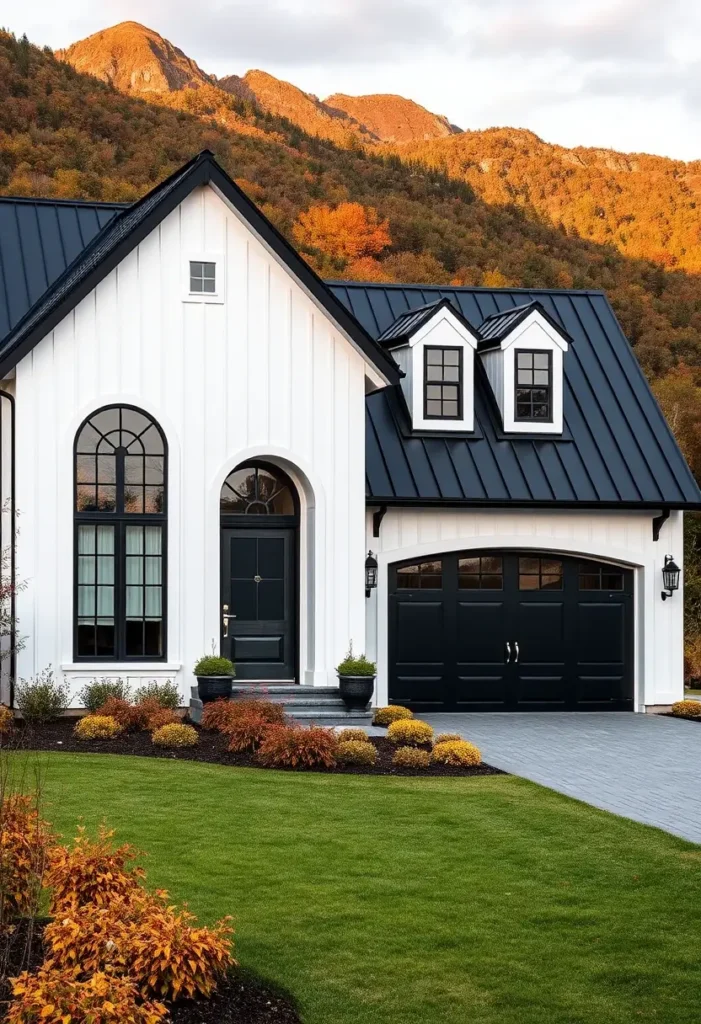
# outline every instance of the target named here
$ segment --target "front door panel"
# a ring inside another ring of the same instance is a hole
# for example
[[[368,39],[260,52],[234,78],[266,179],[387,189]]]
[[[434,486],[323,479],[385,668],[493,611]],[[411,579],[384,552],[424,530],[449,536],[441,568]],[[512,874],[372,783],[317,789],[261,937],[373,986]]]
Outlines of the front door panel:
[[[223,529],[222,534],[222,604],[228,606],[228,614],[235,616],[222,631],[222,651],[234,662],[238,679],[291,680],[295,677],[294,546],[294,529]]]

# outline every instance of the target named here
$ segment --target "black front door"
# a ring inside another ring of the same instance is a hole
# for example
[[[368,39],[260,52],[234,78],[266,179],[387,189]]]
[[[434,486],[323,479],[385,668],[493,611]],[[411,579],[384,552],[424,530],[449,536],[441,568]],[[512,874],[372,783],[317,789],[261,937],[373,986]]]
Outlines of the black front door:
[[[221,556],[222,574],[221,588],[223,613],[230,616],[222,630],[221,651],[235,663],[237,679],[294,681],[296,670],[295,631],[295,529],[224,528],[221,533],[222,552]]]
[[[390,567],[389,630],[390,701],[424,711],[630,710],[633,705],[633,573],[629,570],[581,559],[527,552],[486,552],[443,555],[433,560]]]

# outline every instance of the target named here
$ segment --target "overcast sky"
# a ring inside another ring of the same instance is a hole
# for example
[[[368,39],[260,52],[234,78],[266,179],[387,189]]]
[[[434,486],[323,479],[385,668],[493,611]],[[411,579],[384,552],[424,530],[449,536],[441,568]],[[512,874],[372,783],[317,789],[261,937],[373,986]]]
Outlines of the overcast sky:
[[[548,141],[657,153],[684,159],[701,159],[701,0],[198,0],[60,0],[30,0],[26,5],[0,0],[0,23],[38,44],[59,48],[122,20],[137,20],[160,32],[208,71],[220,76],[259,67],[322,97],[337,91],[351,94],[393,92],[408,96],[466,129],[505,125],[529,128]]]

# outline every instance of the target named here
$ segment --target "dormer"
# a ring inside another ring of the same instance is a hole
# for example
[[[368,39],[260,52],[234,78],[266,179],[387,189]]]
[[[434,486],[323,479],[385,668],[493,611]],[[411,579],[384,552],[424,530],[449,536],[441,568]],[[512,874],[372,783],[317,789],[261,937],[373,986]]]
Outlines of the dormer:
[[[479,339],[478,333],[447,298],[402,314],[377,340],[390,351],[404,373],[401,383],[414,430],[444,432],[451,431],[474,431],[474,355]]]
[[[563,430],[563,360],[571,339],[538,302],[531,302],[487,318],[480,327],[479,354],[501,413],[504,432],[515,433],[561,434]]]

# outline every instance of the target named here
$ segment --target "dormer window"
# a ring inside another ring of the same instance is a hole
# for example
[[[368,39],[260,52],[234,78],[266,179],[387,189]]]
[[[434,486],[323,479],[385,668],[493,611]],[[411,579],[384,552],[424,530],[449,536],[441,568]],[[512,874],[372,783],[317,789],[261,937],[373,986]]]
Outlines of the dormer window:
[[[458,347],[442,348],[431,346],[424,346],[424,418],[429,419],[445,419],[458,420],[462,418],[462,349]]]
[[[516,354],[515,419],[520,422],[552,422],[552,352],[530,351],[517,349]]]
[[[502,418],[502,428],[506,433],[523,434],[562,434],[564,425],[564,362],[571,339],[540,302],[535,301],[490,316],[481,324],[478,351]]]
[[[379,340],[390,352],[404,372],[401,385],[413,430],[440,433],[474,430],[474,355],[478,340],[477,332],[450,300],[441,299],[433,303],[408,311],[401,315],[384,331]]]

